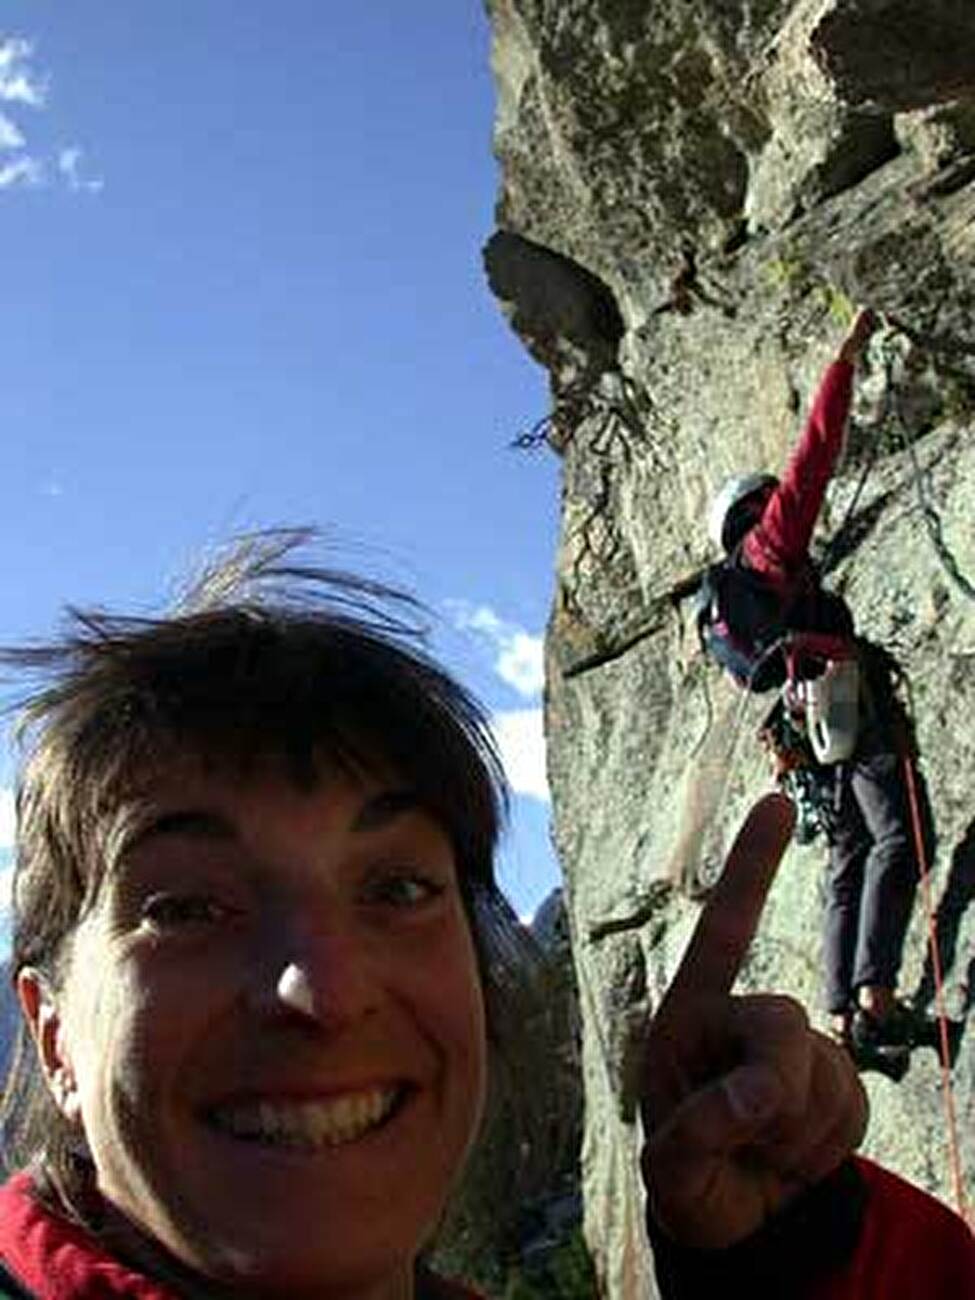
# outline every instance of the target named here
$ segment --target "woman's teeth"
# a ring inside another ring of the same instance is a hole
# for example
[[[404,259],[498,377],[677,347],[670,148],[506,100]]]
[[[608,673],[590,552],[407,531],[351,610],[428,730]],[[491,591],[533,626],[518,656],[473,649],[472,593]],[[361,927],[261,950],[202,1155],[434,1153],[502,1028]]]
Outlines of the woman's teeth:
[[[327,1101],[283,1103],[265,1101],[230,1105],[216,1109],[210,1114],[217,1127],[247,1140],[278,1144],[294,1148],[313,1149],[338,1145],[356,1140],[383,1122],[391,1113],[399,1094],[396,1088],[376,1088]]]

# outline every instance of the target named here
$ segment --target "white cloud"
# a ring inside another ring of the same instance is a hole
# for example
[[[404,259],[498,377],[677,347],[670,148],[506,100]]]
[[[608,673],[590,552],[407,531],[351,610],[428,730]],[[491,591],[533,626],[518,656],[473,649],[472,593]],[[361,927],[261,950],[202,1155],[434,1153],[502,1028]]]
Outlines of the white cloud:
[[[45,100],[46,88],[30,69],[29,61],[33,51],[30,42],[19,38],[0,39],[0,103],[41,107]],[[18,152],[25,148],[27,141],[19,125],[6,113],[0,113],[0,150],[7,152],[18,151],[16,156],[0,163],[0,190],[34,187],[44,184],[45,167],[37,158]]]
[[[7,115],[0,113],[0,149],[7,150],[16,150],[22,148],[26,143],[25,138],[19,128]]]
[[[494,669],[502,679],[526,699],[534,698],[540,693],[544,684],[543,638],[501,618],[487,606],[472,606],[464,602],[450,602],[450,608],[456,627],[462,631],[472,631],[484,637],[494,651]]]
[[[58,170],[72,191],[100,192],[104,186],[103,178],[87,177],[82,174],[81,163],[83,152],[78,146],[64,148],[59,152],[57,162]]]
[[[99,177],[87,174],[82,166],[83,152],[77,145],[64,146],[52,156],[45,150],[42,158],[36,157],[37,149],[27,154],[28,141],[20,122],[4,111],[0,111],[0,153],[17,154],[0,163],[0,190],[43,186],[51,179],[60,179],[71,192],[97,193],[103,189],[104,181]],[[17,108],[44,109],[47,103],[50,80],[37,72],[33,64],[34,47],[30,41],[21,37],[0,38],[0,104]]]
[[[540,708],[500,711],[491,716],[490,724],[510,784],[515,793],[548,802],[550,796],[546,774],[543,716]]]
[[[0,41],[0,101],[20,104],[36,108],[43,107],[47,100],[48,85],[46,79],[38,75],[31,65],[33,46],[31,42],[19,37],[10,37]]]
[[[31,157],[21,157],[16,160],[0,165],[0,190],[18,187],[34,187],[42,184],[45,177],[45,171],[42,163]]]

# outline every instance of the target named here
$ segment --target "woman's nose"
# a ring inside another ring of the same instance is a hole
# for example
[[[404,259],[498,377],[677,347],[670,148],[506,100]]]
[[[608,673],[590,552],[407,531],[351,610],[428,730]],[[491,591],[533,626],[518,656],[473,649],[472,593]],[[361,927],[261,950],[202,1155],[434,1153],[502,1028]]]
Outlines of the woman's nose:
[[[277,997],[281,1004],[310,1017],[314,1017],[316,1013],[316,996],[304,964],[290,962],[281,973],[276,990]]]
[[[304,936],[291,944],[275,965],[273,1000],[276,1009],[312,1021],[325,1028],[338,1027],[370,1013],[379,1003],[381,991],[373,957],[366,944],[344,935],[319,933]]]

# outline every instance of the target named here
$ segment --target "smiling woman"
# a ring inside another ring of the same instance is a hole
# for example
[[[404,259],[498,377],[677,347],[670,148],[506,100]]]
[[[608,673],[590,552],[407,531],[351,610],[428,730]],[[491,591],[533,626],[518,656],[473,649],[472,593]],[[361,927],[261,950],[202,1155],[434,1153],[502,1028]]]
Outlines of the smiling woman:
[[[67,641],[7,656],[45,676],[24,710],[12,964],[25,1021],[4,1103],[7,1160],[23,1169],[0,1194],[0,1251],[11,1278],[37,1297],[99,1294],[399,1297],[455,1294],[416,1263],[460,1177],[482,1115],[488,1050],[518,925],[494,885],[492,858],[506,798],[500,768],[479,707],[409,640],[418,610],[408,598],[351,578],[287,562],[302,533],[271,533],[247,540],[197,583],[174,615],[155,621],[80,615]]]

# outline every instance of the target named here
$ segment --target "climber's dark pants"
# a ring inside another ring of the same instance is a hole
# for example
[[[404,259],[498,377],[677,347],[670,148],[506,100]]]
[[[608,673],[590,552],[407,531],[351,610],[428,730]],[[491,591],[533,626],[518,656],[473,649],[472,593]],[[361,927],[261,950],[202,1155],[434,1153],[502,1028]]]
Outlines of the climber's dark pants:
[[[869,984],[895,990],[906,930],[910,920],[919,875],[914,833],[903,758],[893,752],[872,752],[835,766],[834,773],[835,820],[825,881],[824,950],[826,1009],[839,1014],[849,1006],[858,988]],[[915,785],[928,866],[934,849],[933,821],[924,780],[915,765]]]

